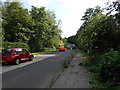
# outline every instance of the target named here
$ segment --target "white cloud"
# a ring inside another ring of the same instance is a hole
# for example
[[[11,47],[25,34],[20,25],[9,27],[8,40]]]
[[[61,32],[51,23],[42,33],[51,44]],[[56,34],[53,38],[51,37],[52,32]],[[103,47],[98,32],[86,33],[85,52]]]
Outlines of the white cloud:
[[[86,0],[82,1],[78,0],[64,0],[64,1],[62,0],[63,7],[68,10],[67,11],[67,12],[64,13],[61,19],[62,19],[62,28],[63,32],[62,36],[65,37],[71,36],[76,34],[76,33],[83,21],[81,21],[82,16],[83,16],[86,9],[90,7],[95,7],[97,5],[104,6],[104,5],[101,0],[96,0],[98,1],[92,0]]]
[[[46,6],[51,3],[56,2],[56,0],[29,0],[29,4],[32,6],[32,5],[35,6],[39,7],[42,6]]]

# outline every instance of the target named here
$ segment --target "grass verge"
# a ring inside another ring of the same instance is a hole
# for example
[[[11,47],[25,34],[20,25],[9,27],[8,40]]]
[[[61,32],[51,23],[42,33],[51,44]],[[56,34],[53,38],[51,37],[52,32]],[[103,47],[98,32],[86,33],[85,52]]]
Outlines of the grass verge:
[[[103,84],[98,81],[98,76],[99,78],[98,71],[99,73],[99,68],[91,63],[90,58],[88,54],[84,53],[83,58],[84,62],[83,63],[79,63],[79,66],[86,67],[88,69],[89,73],[91,79],[89,83],[90,83],[93,88],[102,88],[100,87],[105,88],[106,88]]]
[[[58,51],[58,49],[54,48],[45,48],[45,50],[41,52],[36,52],[31,54],[36,55],[46,53],[54,51]]]
[[[89,72],[90,77],[91,79],[89,83],[91,84],[92,88],[96,88],[100,89],[101,88],[107,90],[107,89],[112,90],[120,90],[120,86],[114,87],[115,86],[111,87],[110,88],[109,83],[106,83],[100,82],[100,73],[99,75],[100,71],[100,68],[98,64],[93,64],[90,59],[89,55],[85,54],[84,56],[83,54],[83,58],[84,62],[83,63],[79,63],[79,66],[82,66],[87,68]],[[97,58],[98,58],[98,57],[97,56]],[[96,59],[95,58],[95,60],[96,60]]]
[[[76,51],[73,51],[69,56],[64,62],[63,65],[63,69],[69,68],[68,67],[69,65],[75,55]]]

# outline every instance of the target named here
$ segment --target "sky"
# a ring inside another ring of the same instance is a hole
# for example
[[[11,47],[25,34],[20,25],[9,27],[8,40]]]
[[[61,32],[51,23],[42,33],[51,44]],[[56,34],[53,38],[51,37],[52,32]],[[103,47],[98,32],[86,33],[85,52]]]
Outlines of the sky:
[[[68,37],[76,34],[80,26],[82,25],[83,21],[81,21],[82,16],[83,16],[85,11],[86,11],[87,8],[94,7],[97,5],[99,5],[103,7],[104,7],[104,1],[100,0],[29,0],[29,4],[31,7],[31,5],[39,7],[41,6],[45,6],[46,8],[47,9],[54,10],[55,14],[56,14],[56,18],[57,20],[61,20],[61,27],[62,33],[62,37]]]
[[[85,9],[92,8],[93,8],[98,5],[104,8],[105,7],[105,3],[108,1],[115,1],[113,0],[20,0],[18,1],[22,2],[24,7],[29,9],[30,11],[31,6],[41,7],[42,6],[46,7],[47,11],[49,8],[52,12],[53,10],[56,15],[56,20],[61,20],[61,27],[62,33],[62,37],[68,37],[76,34],[81,25],[82,25],[83,21],[81,20],[83,15],[85,14],[83,13],[87,10]],[[13,0],[15,1],[17,0]]]

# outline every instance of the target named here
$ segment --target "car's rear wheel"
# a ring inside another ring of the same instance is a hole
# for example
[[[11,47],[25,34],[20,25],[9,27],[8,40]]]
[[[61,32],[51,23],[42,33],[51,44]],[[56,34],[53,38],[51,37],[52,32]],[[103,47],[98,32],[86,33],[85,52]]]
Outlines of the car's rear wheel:
[[[20,64],[20,59],[18,58],[16,58],[14,63],[17,65]]]

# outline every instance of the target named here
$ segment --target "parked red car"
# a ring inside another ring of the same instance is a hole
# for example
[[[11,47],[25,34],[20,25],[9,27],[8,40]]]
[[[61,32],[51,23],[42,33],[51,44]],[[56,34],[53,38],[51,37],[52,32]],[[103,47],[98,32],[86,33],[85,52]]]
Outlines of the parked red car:
[[[9,48],[2,50],[2,63],[14,63],[18,65],[21,61],[28,60],[28,59],[31,60],[34,58],[33,54],[30,53],[30,52],[23,48]]]

